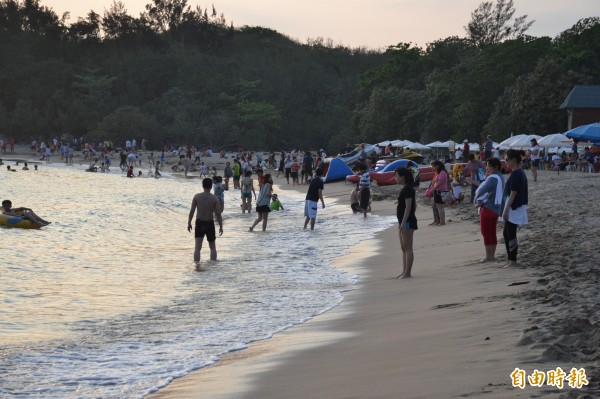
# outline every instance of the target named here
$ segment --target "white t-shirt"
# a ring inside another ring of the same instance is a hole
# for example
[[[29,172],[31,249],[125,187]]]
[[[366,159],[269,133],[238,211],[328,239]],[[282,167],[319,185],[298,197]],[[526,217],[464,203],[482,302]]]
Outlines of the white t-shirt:
[[[540,158],[540,147],[537,145],[531,148],[531,159],[532,161],[539,160]],[[534,150],[535,152],[537,149],[537,154],[534,154]]]
[[[463,152],[459,149],[458,149],[455,154],[455,159],[458,160],[462,159]]]

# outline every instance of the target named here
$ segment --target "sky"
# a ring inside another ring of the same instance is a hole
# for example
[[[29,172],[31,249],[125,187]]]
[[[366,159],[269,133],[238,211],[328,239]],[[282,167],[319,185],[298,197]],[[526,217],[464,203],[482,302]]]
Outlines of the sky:
[[[319,37],[332,39],[334,43],[352,47],[367,47],[373,49],[382,49],[401,42],[411,42],[423,47],[431,41],[452,36],[465,36],[464,26],[469,22],[472,13],[483,0],[265,0],[214,0],[214,3],[197,0],[187,0],[192,7],[199,5],[210,8],[213,3],[219,14],[223,13],[228,22],[233,21],[234,26],[259,26],[271,28],[301,42]],[[517,16],[527,14],[530,20],[535,20],[528,33],[534,36],[554,36],[569,28],[582,18],[600,16],[599,0],[514,0]],[[93,9],[101,15],[112,4],[112,0],[41,0],[42,5],[51,7],[59,15],[69,10],[73,22]],[[151,0],[121,0],[130,15],[138,16]]]

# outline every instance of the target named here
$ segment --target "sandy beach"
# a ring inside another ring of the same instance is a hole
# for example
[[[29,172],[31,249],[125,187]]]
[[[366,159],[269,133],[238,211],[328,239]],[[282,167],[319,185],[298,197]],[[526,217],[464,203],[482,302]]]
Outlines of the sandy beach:
[[[598,226],[599,204],[592,199],[600,186],[600,176],[590,174],[541,172],[538,184],[530,183],[530,224],[520,231],[522,269],[498,269],[501,263],[477,264],[484,252],[476,212],[467,204],[447,208],[448,226],[427,227],[432,218],[430,208],[421,202],[417,212],[420,228],[415,235],[415,255],[414,278],[403,282],[392,278],[401,270],[397,228],[390,228],[375,240],[358,244],[351,255],[340,259],[337,266],[350,269],[361,276],[353,291],[346,293],[344,303],[326,314],[268,340],[253,344],[246,350],[229,355],[216,365],[175,381],[152,398],[407,398],[478,397],[496,398],[517,397],[595,397],[598,393],[598,310],[600,306],[599,272],[592,256],[599,243]],[[560,367],[568,373],[571,368],[586,368],[589,385],[579,389],[528,386],[523,389],[513,387],[510,374],[515,369],[548,371]],[[325,197],[340,197],[351,189],[343,183],[326,184]],[[394,214],[394,199],[374,202],[375,213]],[[393,197],[398,189],[390,186],[381,196]],[[505,260],[505,250],[500,242],[496,257]],[[357,242],[360,238],[360,221],[357,217]]]
[[[351,398],[546,397],[591,398],[600,395],[599,377],[600,317],[600,269],[594,256],[600,243],[600,204],[596,199],[600,183],[600,174],[541,172],[538,184],[530,180],[529,225],[519,231],[521,269],[498,269],[501,263],[475,264],[483,255],[483,246],[476,213],[467,203],[447,208],[447,226],[427,227],[432,218],[430,207],[420,201],[417,213],[420,228],[415,234],[415,261],[412,280],[395,280],[401,269],[397,227],[390,228],[373,240],[361,241],[360,229],[361,217],[356,217],[356,244],[350,255],[339,258],[336,265],[360,276],[358,283],[346,293],[344,302],[333,310],[267,340],[254,343],[247,349],[226,355],[217,364],[176,380],[150,398]],[[510,374],[515,369],[548,371],[560,367],[568,374],[571,368],[585,368],[589,385],[579,389],[547,387],[512,387]],[[386,199],[372,203],[374,212],[385,215],[395,215],[394,198],[398,191],[397,186],[378,190],[378,197]],[[325,203],[334,198],[348,202],[350,187],[342,182],[325,185]],[[278,178],[280,198],[289,189],[305,191],[307,186],[291,187]],[[211,168],[214,164],[220,173],[227,159],[203,158]],[[497,258],[505,260],[504,245],[499,242]],[[326,208],[318,217],[328,218]],[[18,158],[9,154],[3,159]]]

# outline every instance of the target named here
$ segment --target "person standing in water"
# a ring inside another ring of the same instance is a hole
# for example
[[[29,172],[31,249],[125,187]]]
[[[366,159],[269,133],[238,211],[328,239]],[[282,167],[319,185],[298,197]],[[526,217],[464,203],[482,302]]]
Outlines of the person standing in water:
[[[223,225],[221,213],[221,206],[218,198],[211,193],[213,183],[211,178],[204,178],[202,181],[203,192],[194,195],[188,219],[188,232],[192,231],[192,220],[196,212],[195,235],[195,248],[193,257],[196,264],[200,263],[200,253],[205,235],[209,244],[210,250],[210,260],[217,261],[216,236],[214,218],[216,218],[219,225],[219,236],[223,235]]]
[[[502,267],[514,267],[518,266],[517,261],[518,246],[517,233],[518,226],[528,224],[528,216],[527,212],[528,198],[528,185],[527,178],[524,172],[521,168],[521,163],[523,155],[520,151],[512,149],[507,151],[506,156],[506,161],[508,166],[512,171],[504,187],[504,208],[502,216],[505,223],[503,234],[508,257],[508,262]]]
[[[315,172],[315,177],[310,182],[308,190],[305,201],[305,218],[304,229],[306,229],[310,221],[311,230],[314,230],[314,225],[315,225],[318,207],[318,201],[320,200],[322,204],[322,208],[325,208],[322,192],[324,188],[323,182],[321,178],[323,173],[322,169],[317,168]]]
[[[262,220],[262,230],[266,231],[267,224],[268,220],[268,215],[271,210],[270,206],[269,206],[272,195],[272,188],[273,180],[270,174],[264,174],[264,181],[260,190],[256,204],[256,211],[258,216],[249,230],[252,232],[255,226],[257,226]]]
[[[414,187],[414,177],[412,172],[408,169],[404,167],[399,167],[396,171],[395,178],[398,185],[403,185],[398,197],[397,216],[399,224],[399,238],[402,250],[403,272],[395,278],[404,279],[411,278],[412,265],[414,260],[413,243],[413,239],[414,231],[418,229],[417,221],[415,213],[417,205],[416,202],[416,193]]]
[[[247,170],[244,177],[241,182],[241,188],[242,208],[243,214],[247,210],[250,214],[252,205],[252,195],[254,194],[256,200],[256,193],[253,184],[253,179],[251,178],[252,172]]]

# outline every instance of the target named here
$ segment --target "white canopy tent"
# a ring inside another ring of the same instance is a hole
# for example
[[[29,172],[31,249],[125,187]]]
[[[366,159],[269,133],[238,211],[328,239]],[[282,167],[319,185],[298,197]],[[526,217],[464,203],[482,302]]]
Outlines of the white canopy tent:
[[[377,146],[385,147],[389,145],[392,142],[388,140],[385,140],[385,141],[378,143]]]
[[[411,150],[420,150],[420,151],[424,150],[428,150],[432,149],[430,147],[420,143],[416,142],[413,143],[413,144],[409,146]]]

